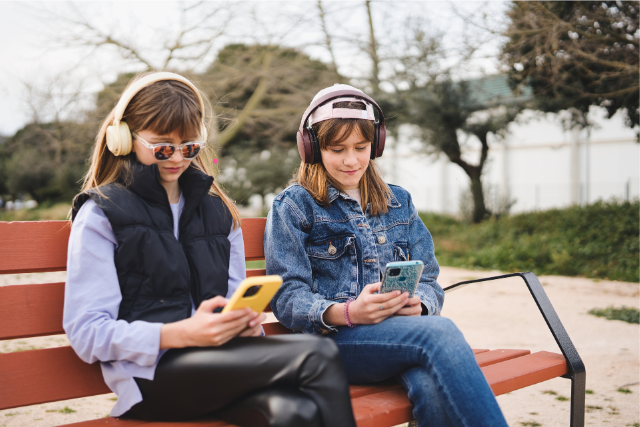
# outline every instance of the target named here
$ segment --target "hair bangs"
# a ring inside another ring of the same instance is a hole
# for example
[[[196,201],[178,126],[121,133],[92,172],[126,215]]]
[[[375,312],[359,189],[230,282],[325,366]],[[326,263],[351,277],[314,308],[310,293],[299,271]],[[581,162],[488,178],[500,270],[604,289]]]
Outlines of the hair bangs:
[[[160,81],[140,91],[132,100],[130,104],[136,112],[135,117],[131,117],[134,125],[129,127],[134,131],[149,130],[159,135],[178,134],[182,138],[201,138],[201,119],[202,115],[198,99],[189,87],[179,82],[173,81]]]

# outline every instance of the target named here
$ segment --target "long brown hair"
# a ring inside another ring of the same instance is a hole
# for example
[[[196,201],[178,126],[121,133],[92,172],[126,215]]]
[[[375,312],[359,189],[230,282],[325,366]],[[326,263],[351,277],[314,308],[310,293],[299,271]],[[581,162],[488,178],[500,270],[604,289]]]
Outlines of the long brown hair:
[[[325,150],[344,141],[354,132],[358,132],[368,141],[373,141],[375,129],[372,121],[360,119],[344,119],[334,118],[311,125],[317,136],[320,149]],[[387,205],[390,199],[390,189],[383,180],[379,168],[374,160],[370,159],[369,164],[360,182],[359,188],[363,206],[371,204],[370,211],[373,216],[381,213],[386,213],[388,209]],[[325,206],[330,205],[327,187],[328,182],[340,191],[344,191],[341,185],[329,175],[323,163],[309,164],[302,161],[294,177],[297,182],[308,191],[317,202]],[[334,103],[334,108],[344,108],[365,110],[366,106],[362,102],[352,101]]]
[[[200,135],[202,122],[210,129],[209,120],[211,116],[202,111],[196,95],[190,87],[178,81],[172,80],[160,80],[140,90],[131,100],[125,110],[122,121],[126,122],[131,132],[137,132],[148,130],[160,135],[165,135],[175,132],[180,135]],[[102,124],[94,145],[90,167],[84,178],[82,192],[109,184],[121,180],[126,183],[132,179],[131,162],[136,158],[133,152],[125,156],[116,156],[108,150],[106,143],[106,131],[113,121],[115,113],[115,106]],[[214,176],[212,161],[215,157],[212,141],[208,141],[204,148],[190,164],[207,175]],[[240,215],[234,203],[218,184],[214,181],[208,193],[221,198],[231,213],[234,221],[234,228],[240,224]],[[207,97],[200,92],[206,109],[210,110]],[[142,73],[135,77],[128,86],[139,79],[151,73]]]

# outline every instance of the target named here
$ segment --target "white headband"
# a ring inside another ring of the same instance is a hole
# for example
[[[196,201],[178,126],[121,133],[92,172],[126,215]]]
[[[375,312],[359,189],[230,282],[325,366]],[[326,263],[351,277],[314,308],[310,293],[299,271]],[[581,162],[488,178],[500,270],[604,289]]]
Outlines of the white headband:
[[[309,126],[319,122],[335,118],[346,119],[361,119],[375,121],[373,106],[369,103],[361,99],[353,97],[341,97],[332,100],[316,109],[309,118]],[[347,101],[363,103],[366,107],[366,110],[342,108],[333,108],[334,104],[340,102],[347,102]]]

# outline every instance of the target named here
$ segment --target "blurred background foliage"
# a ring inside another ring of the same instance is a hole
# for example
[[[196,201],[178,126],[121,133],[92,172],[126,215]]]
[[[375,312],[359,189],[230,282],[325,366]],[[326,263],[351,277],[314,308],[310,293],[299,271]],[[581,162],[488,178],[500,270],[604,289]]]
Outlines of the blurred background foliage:
[[[420,215],[433,237],[438,261],[442,265],[466,268],[494,269],[509,272],[532,271],[538,274],[577,276],[639,282],[639,264],[640,206],[637,201],[632,203],[626,202],[599,202],[589,205],[527,213],[490,219],[480,224],[471,224],[448,216],[426,213]]]

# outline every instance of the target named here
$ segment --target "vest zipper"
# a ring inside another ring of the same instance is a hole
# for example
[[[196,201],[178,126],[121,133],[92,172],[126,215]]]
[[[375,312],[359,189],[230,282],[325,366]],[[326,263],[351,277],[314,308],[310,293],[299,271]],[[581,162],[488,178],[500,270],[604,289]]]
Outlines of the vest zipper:
[[[190,264],[183,245],[179,238],[177,241],[181,248],[181,252],[187,266],[188,280],[188,284],[191,297],[194,298],[194,294],[196,294],[196,298],[199,299],[197,296],[197,286],[194,288],[192,284],[191,271],[191,264]],[[173,212],[170,205],[168,198],[167,203],[168,211],[171,218],[171,222],[172,226],[175,222]],[[188,312],[187,317],[191,317],[192,309],[191,304],[188,304]],[[194,306],[197,302],[197,300],[193,302]],[[180,228],[178,226],[179,230],[180,232]]]
[[[191,263],[187,254],[183,247],[181,242],[179,242],[181,246],[182,250],[183,257],[184,257],[187,264],[189,275],[189,282],[191,294],[194,299],[194,305],[199,305],[201,297],[199,290],[199,283],[197,275],[194,274],[195,282],[196,283],[192,283],[191,270]]]

